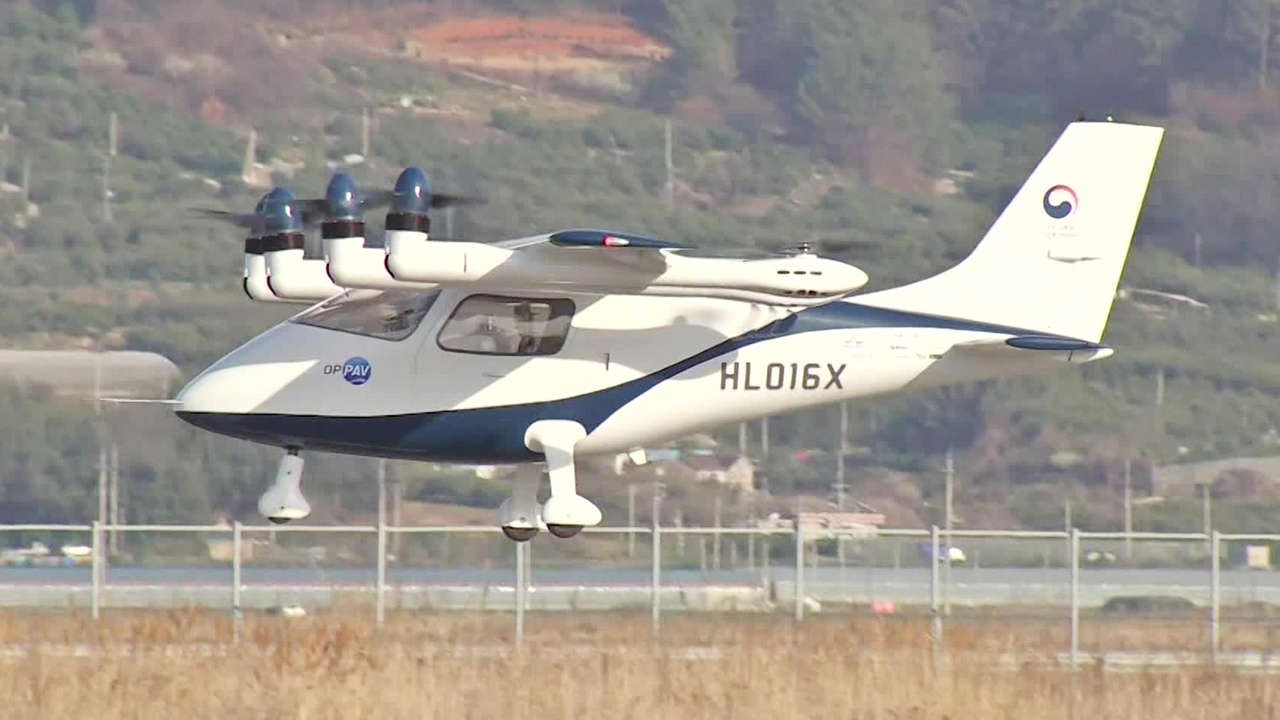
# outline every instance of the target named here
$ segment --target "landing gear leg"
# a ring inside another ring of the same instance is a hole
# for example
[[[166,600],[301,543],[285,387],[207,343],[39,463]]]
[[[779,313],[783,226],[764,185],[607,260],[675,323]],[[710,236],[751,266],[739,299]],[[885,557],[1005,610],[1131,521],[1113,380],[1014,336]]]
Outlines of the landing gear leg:
[[[258,512],[274,523],[281,524],[297,519],[303,518],[310,514],[311,508],[301,491],[301,479],[304,463],[297,448],[289,448],[281,460],[274,482],[260,498],[258,504]]]
[[[582,425],[574,421],[558,420],[542,420],[533,424],[526,433],[525,440],[529,449],[544,453],[549,476],[551,495],[542,507],[542,518],[549,532],[560,538],[570,538],[577,534],[586,526],[597,526],[602,520],[601,511],[592,502],[577,494],[574,458],[574,446],[587,435]]]
[[[504,501],[498,509],[499,523],[505,535],[510,539],[517,542],[524,542],[532,539],[543,525],[541,521],[540,512],[541,508],[536,501],[541,472],[538,467],[522,467],[517,471],[516,484],[513,495]]]

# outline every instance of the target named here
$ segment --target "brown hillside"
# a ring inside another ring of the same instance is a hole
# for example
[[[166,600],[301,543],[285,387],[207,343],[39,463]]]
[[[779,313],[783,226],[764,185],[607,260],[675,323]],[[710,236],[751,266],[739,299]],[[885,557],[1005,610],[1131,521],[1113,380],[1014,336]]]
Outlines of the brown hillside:
[[[516,17],[448,18],[429,8],[402,7],[356,12],[342,5],[284,3],[267,9],[229,2],[161,4],[144,8],[128,0],[102,0],[97,24],[86,37],[96,47],[94,67],[124,92],[177,106],[219,125],[239,125],[263,111],[305,113],[298,103],[308,84],[333,80],[323,61],[337,53],[399,58],[514,79],[572,73],[614,75],[644,66],[669,55],[670,49],[617,17]]]
[[[620,69],[636,62],[645,63],[663,59],[670,53],[670,49],[619,20],[548,18],[521,18],[509,16],[494,16],[485,18],[453,19],[406,31],[399,40],[399,47],[407,54],[421,60],[504,72],[549,73]]]

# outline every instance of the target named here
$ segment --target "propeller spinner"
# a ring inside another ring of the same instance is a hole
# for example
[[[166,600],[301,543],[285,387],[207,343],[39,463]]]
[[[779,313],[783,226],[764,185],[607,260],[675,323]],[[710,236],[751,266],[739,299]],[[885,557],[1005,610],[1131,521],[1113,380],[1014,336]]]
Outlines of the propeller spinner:
[[[390,214],[425,215],[429,210],[449,207],[484,203],[483,198],[461,195],[430,192],[427,174],[414,166],[403,170],[393,189],[377,189],[362,195],[356,188],[354,181],[345,173],[337,173],[331,179],[324,198],[298,198],[291,196],[295,216],[301,222],[303,232],[332,219],[359,220],[351,215],[358,210],[362,212],[374,208],[391,206]],[[195,212],[207,218],[231,224],[256,234],[263,221],[260,207],[250,213],[236,212],[207,208],[194,208]]]
[[[353,179],[345,173],[337,173],[331,179],[326,189],[325,200],[325,215],[321,227],[322,239],[327,240],[336,238],[363,237],[365,232],[364,213],[364,201]]]

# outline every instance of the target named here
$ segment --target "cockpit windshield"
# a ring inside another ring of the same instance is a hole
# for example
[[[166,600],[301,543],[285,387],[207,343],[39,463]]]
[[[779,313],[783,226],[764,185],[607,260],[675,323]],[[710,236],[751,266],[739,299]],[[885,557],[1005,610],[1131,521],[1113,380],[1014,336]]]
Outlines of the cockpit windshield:
[[[421,291],[353,289],[346,292],[294,318],[293,322],[388,340],[402,340],[414,332],[439,295],[440,290]]]

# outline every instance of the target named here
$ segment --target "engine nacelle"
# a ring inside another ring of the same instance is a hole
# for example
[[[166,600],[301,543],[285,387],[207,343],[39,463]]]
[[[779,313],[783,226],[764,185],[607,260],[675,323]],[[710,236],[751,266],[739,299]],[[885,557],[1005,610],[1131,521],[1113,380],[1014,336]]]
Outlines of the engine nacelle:
[[[428,178],[422,170],[410,166],[402,171],[394,187],[394,199],[386,217],[383,254],[379,260],[381,275],[393,287],[413,287],[428,288],[435,287],[437,283],[397,280],[388,261],[397,248],[415,250],[426,247],[429,238],[430,224],[429,214],[431,203]]]
[[[262,215],[268,196],[264,195],[255,206],[254,214],[257,219],[244,242],[245,263],[242,287],[247,296],[256,301],[273,302],[280,301],[269,288],[267,264],[264,255],[263,234],[265,230]]]
[[[326,192],[327,215],[320,228],[327,262],[327,275],[336,284],[345,287],[376,289],[404,289],[407,284],[394,280],[386,269],[386,248],[366,246],[363,201],[353,180],[345,174],[339,173],[332,178]],[[411,168],[403,172],[395,187],[395,199],[387,216],[387,226],[421,227],[430,225],[414,219],[414,214],[405,211],[414,209],[425,188],[425,176],[418,170]],[[414,230],[388,230],[388,237],[394,233],[406,233],[420,240],[425,238],[425,233]]]
[[[267,279],[270,290],[277,297],[288,301],[317,302],[342,292],[342,288],[334,284],[328,277],[326,260],[305,258],[305,233],[302,218],[292,193],[285,188],[276,188],[268,195],[262,213],[266,228],[262,241],[268,275]]]

